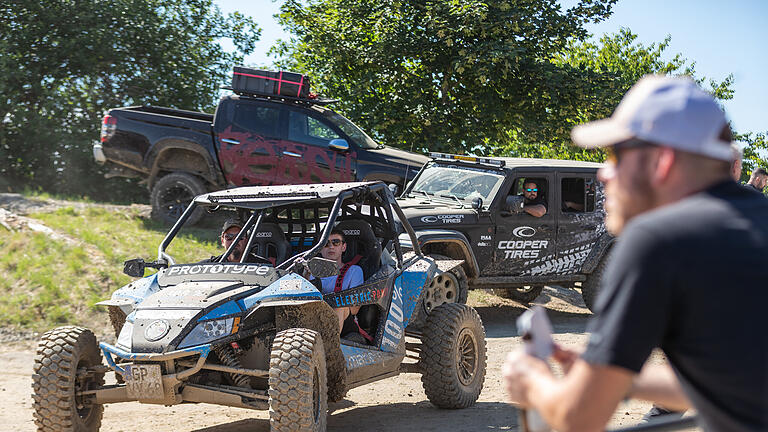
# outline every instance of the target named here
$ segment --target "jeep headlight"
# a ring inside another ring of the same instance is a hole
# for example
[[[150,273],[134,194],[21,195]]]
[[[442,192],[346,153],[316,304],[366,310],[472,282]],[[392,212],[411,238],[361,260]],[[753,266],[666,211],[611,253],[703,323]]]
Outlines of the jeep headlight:
[[[208,343],[231,334],[234,320],[233,318],[225,318],[205,321],[198,323],[196,327],[185,337],[179,346],[179,348],[183,348]]]
[[[132,337],[134,326],[134,322],[126,321],[123,326],[121,330],[117,339],[117,347],[131,353],[132,347]]]

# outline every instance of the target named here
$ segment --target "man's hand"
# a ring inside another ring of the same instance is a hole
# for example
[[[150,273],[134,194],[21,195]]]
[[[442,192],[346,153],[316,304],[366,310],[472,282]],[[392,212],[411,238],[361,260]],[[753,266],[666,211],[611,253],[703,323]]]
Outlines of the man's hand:
[[[502,373],[504,385],[510,402],[517,404],[523,407],[527,407],[531,404],[528,399],[529,389],[532,375],[541,373],[550,374],[547,364],[543,361],[533,356],[526,354],[522,348],[509,353],[502,368]]]

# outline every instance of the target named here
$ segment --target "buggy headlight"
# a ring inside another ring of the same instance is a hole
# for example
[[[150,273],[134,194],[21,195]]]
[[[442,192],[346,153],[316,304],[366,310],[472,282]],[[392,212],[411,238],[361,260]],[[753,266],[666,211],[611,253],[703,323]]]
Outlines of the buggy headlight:
[[[131,352],[132,348],[132,337],[134,326],[134,322],[126,321],[123,326],[119,334],[117,341],[117,346],[122,349],[126,351]]]
[[[196,327],[185,337],[179,346],[179,348],[183,348],[207,343],[229,335],[232,331],[234,319],[232,318],[205,321],[198,323]]]

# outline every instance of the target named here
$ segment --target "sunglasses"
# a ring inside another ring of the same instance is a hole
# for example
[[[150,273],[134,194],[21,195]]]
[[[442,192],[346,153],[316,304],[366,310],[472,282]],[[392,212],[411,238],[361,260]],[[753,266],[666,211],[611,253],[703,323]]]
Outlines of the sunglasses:
[[[239,234],[231,233],[225,233],[227,234],[223,234],[223,236],[225,240],[230,241],[234,240],[237,236]],[[242,236],[244,237],[240,240],[244,240],[246,237],[247,236]]]
[[[344,241],[340,239],[331,239],[326,243],[324,247],[327,248],[333,246],[335,247],[340,245],[345,242]]]
[[[620,162],[622,152],[629,149],[648,148],[657,146],[650,142],[638,139],[629,139],[629,140],[618,143],[612,146],[606,147],[605,149],[607,157],[607,161],[616,165]]]
[[[528,188],[526,189],[525,190],[525,191],[530,192],[536,192],[539,190],[536,188],[532,188],[534,189]]]

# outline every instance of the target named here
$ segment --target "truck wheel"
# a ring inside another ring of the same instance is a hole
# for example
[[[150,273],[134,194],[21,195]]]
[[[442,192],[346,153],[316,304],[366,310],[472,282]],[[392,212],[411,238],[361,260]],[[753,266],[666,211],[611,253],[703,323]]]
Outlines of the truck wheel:
[[[460,304],[444,304],[435,308],[427,317],[423,332],[422,345],[419,362],[423,371],[421,380],[428,399],[439,408],[467,408],[476,402],[483,387],[486,365],[486,356],[485,333],[481,320],[474,308]]]
[[[526,304],[536,299],[541,293],[544,287],[543,285],[530,285],[511,288],[503,288],[501,289],[497,288],[492,290],[494,294],[500,297],[513,300]]]
[[[448,271],[435,276],[430,283],[424,299],[424,305],[425,309],[428,314],[436,307],[446,303],[456,303],[465,304],[467,300],[468,290],[468,282],[467,277],[462,266],[458,266]],[[449,260],[453,258],[441,255],[433,254],[429,256],[436,260]]]
[[[312,330],[300,328],[293,328],[278,332],[272,345],[269,375],[269,411],[271,431],[325,431],[327,411],[327,381],[324,349],[320,334]]]
[[[159,179],[152,188],[151,195],[152,213],[155,218],[169,224],[175,223],[187,208],[194,197],[207,191],[203,182],[199,178],[189,174],[176,172],[169,174]],[[202,217],[202,209],[198,209],[191,216],[187,223],[194,224]]]
[[[607,254],[603,256],[593,272],[588,275],[586,280],[581,283],[581,289],[582,297],[586,306],[590,311],[594,311],[593,307],[596,299],[599,292],[601,279],[605,269],[607,261],[606,258]]]
[[[100,428],[103,412],[103,405],[95,403],[92,396],[82,396],[81,392],[98,388],[104,385],[104,374],[91,369],[101,364],[101,355],[94,335],[90,330],[80,327],[68,326],[50,330],[43,335],[38,345],[33,368],[33,403],[35,423],[39,432],[52,431],[96,432]]]

